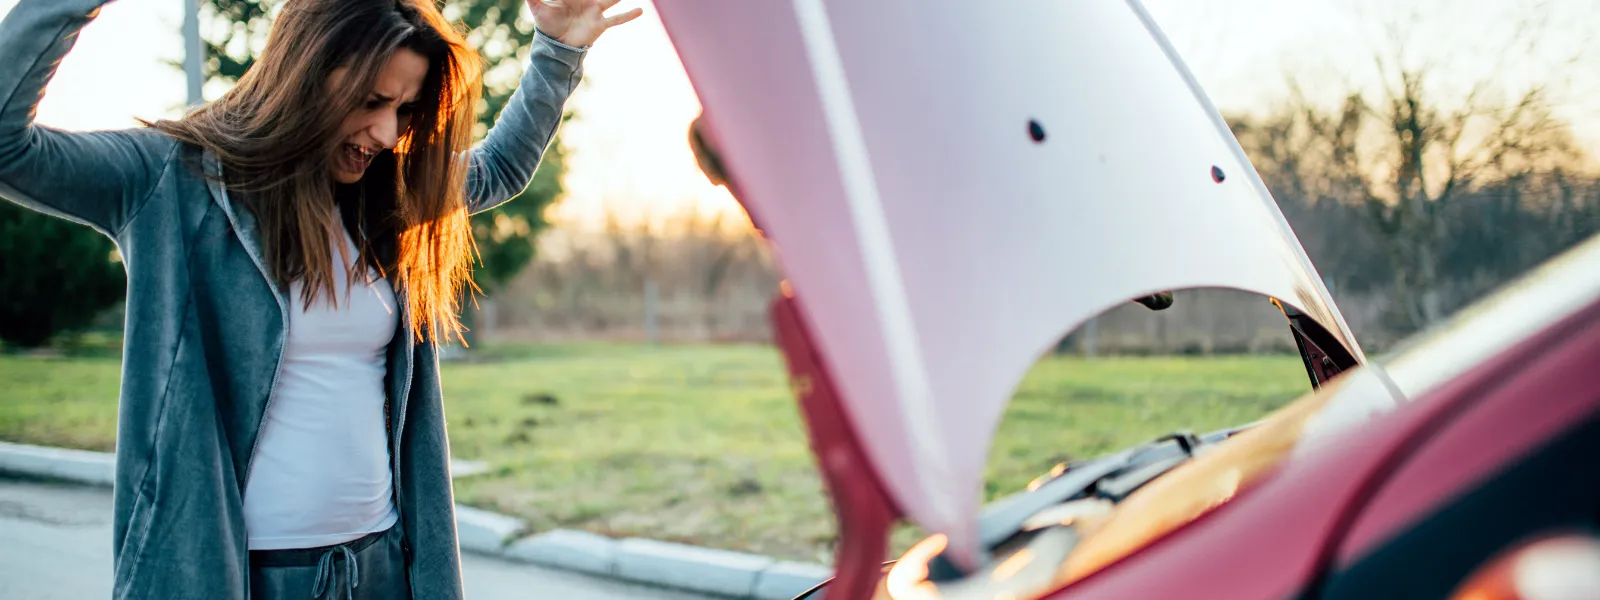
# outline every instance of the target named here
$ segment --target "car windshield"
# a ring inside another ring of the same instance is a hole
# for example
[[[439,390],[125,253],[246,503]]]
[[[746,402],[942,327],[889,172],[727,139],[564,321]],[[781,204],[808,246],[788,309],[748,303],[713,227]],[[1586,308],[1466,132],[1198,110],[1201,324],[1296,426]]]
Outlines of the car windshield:
[[[1033,591],[1058,588],[1095,572],[1231,500],[1240,491],[1263,479],[1286,462],[1329,445],[1335,439],[1398,406],[1376,371],[1358,367],[1219,442],[1204,445],[1191,458],[1174,463],[1163,462],[1147,465],[1160,470],[1117,503],[1091,497],[1050,507],[1029,518],[1020,531],[1034,532],[1023,548],[1015,547],[997,552],[998,564],[984,568],[986,575],[930,583],[926,564],[943,550],[944,538],[936,535],[906,553],[889,576],[884,597],[902,600],[925,598],[991,598],[1001,591],[1022,597]],[[938,589],[937,595],[918,592],[929,585]],[[1115,459],[1105,468],[1117,472]],[[1084,474],[1095,478],[1087,467]]]
[[[1079,521],[1075,526],[1082,538],[1059,568],[1059,583],[1073,582],[1139,549],[1154,539],[1188,523],[1232,499],[1238,491],[1258,481],[1292,457],[1314,450],[1344,431],[1394,408],[1393,398],[1371,370],[1351,371],[1320,389],[1272,413],[1261,422],[1162,475],[1127,497],[1102,518]]]
[[[1405,347],[1369,366],[1347,372],[1318,390],[1274,412],[1263,421],[1158,477],[1120,502],[1102,518],[1082,520],[1073,525],[1081,537],[1058,570],[1057,585],[1081,579],[1231,500],[1237,492],[1264,478],[1286,462],[1332,445],[1342,435],[1400,406],[1393,388],[1413,400],[1492,355],[1593,301],[1600,292],[1600,285],[1587,275],[1600,260],[1599,235],[1573,251],[1538,268],[1430,330],[1414,337]]]

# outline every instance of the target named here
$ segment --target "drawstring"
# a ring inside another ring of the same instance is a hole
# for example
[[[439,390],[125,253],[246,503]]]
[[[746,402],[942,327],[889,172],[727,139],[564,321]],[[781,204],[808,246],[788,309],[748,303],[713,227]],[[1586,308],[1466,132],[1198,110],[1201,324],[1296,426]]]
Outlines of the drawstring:
[[[346,545],[340,545],[325,552],[319,560],[317,578],[314,585],[313,598],[321,598],[334,574],[333,567],[334,552],[339,552],[346,562],[346,585],[347,591],[346,598],[354,598],[354,589],[359,585],[359,572],[355,554]]]

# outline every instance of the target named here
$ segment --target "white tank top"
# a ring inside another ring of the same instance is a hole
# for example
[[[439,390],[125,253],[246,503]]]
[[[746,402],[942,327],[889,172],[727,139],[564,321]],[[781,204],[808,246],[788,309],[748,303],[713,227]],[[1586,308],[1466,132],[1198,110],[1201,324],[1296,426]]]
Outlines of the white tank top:
[[[367,285],[347,286],[347,267],[333,248],[335,292],[339,300],[336,310],[323,293],[307,311],[301,298],[303,282],[292,283],[287,345],[275,392],[262,423],[252,470],[246,483],[243,509],[250,550],[305,548],[343,543],[392,526],[398,515],[393,503],[384,409],[386,350],[399,325],[394,294],[387,280],[369,274]],[[355,260],[356,248],[341,226],[340,241],[348,248],[348,260]]]

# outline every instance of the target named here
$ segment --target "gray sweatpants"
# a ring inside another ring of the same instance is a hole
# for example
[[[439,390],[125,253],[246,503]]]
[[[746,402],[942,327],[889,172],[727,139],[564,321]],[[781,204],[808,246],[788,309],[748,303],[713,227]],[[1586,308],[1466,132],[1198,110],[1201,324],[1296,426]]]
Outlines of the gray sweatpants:
[[[400,600],[411,598],[403,533],[398,523],[386,531],[376,533],[339,545],[305,549],[250,551],[251,600],[362,600],[367,599]]]

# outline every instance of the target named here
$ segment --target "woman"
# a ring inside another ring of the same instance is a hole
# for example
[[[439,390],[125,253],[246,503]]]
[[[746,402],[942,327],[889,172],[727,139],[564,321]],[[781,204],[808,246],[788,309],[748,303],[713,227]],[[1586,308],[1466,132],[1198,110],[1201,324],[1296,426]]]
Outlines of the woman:
[[[474,56],[430,0],[287,0],[256,65],[227,95],[183,118],[125,131],[67,133],[32,124],[32,115],[56,66],[106,0],[21,0],[0,26],[0,197],[92,227],[116,241],[129,273],[113,528],[116,598],[457,598],[462,597],[436,344],[461,330],[456,308],[469,282],[472,243],[467,216],[508,200],[527,185],[559,123],[564,103],[579,79],[584,52],[603,31],[639,16],[638,9],[606,17],[616,0],[529,0],[538,31],[521,85],[482,144],[468,148],[480,86]]]

